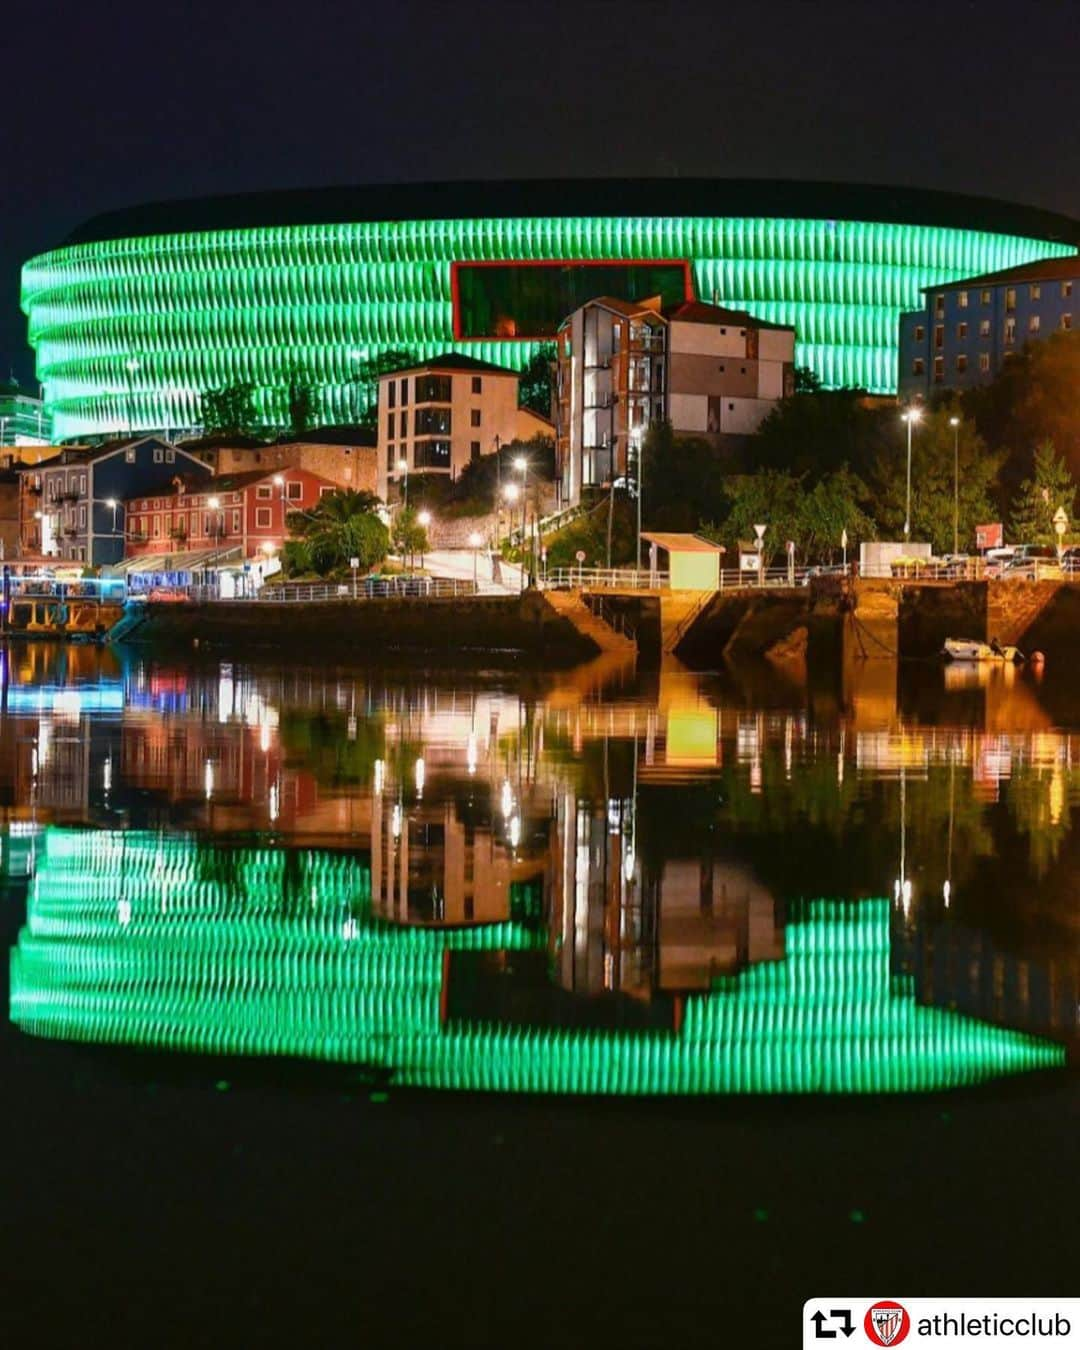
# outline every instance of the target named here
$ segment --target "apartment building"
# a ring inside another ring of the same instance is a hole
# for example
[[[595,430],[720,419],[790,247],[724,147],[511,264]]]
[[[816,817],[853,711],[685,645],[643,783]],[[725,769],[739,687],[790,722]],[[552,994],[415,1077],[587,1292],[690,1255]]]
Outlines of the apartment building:
[[[303,469],[335,484],[342,489],[378,493],[378,449],[376,431],[358,427],[331,427],[309,433],[303,440],[269,444],[253,438],[206,437],[196,441],[184,441],[184,447],[210,466],[215,474],[240,474],[258,470],[280,472],[286,469]]]
[[[899,390],[902,401],[926,397],[938,390],[963,390],[991,382],[1006,359],[1027,344],[1080,326],[1080,256],[1045,259],[1000,271],[924,288],[924,307],[901,315],[899,329]]]
[[[445,474],[455,479],[469,463],[514,440],[526,440],[551,429],[544,419],[518,406],[518,373],[494,364],[451,352],[412,368],[383,376],[379,382],[378,409],[379,445],[379,495],[386,500],[390,486],[408,474]]]
[[[734,443],[752,434],[779,399],[793,392],[795,329],[758,320],[744,312],[690,300],[663,307],[658,296],[635,303],[601,296],[576,309],[560,326],[557,343],[558,357],[556,441],[561,497],[565,505],[577,504],[583,492],[601,488],[620,476],[636,474],[636,456],[651,423],[669,420],[677,434]]]

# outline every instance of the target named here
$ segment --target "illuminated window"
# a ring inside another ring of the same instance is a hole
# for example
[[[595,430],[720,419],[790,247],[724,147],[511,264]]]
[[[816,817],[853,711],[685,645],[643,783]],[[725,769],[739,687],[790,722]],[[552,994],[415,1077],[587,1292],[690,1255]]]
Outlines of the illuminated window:
[[[427,375],[417,377],[416,381],[415,402],[420,403],[450,403],[452,396],[452,380],[450,376],[442,375]]]
[[[966,339],[968,330],[967,322],[961,322],[957,324],[957,336],[958,340]]]
[[[1061,296],[1066,298],[1072,295],[1073,282],[1070,280],[1061,281]]]
[[[1029,316],[1028,327],[1028,332],[1035,333],[1040,330],[1041,322],[1040,316],[1036,314]]]
[[[1060,320],[1061,328],[1067,331],[1072,329],[1072,318],[1071,313],[1063,313]]]
[[[990,357],[988,353],[983,352],[979,354],[979,368],[982,373],[987,373],[990,369]]]
[[[1006,311],[1014,311],[1016,307],[1016,289],[1011,287],[1006,289]]]
[[[1004,341],[1011,344],[1015,342],[1016,330],[1016,322],[1015,318],[1007,318],[1005,321],[1004,336]]]
[[[958,293],[958,306],[962,308],[967,308],[969,301],[969,294],[967,290],[960,290]]]
[[[982,319],[980,322],[979,334],[980,338],[989,338],[991,334],[991,324],[989,319]]]
[[[940,317],[944,315],[945,303],[945,299],[944,294],[937,294],[935,297],[935,314]]]
[[[451,409],[447,407],[433,406],[417,407],[414,412],[414,435],[419,436],[436,434],[441,435],[447,435],[451,433]]]
[[[1029,290],[1030,299],[1037,300],[1041,298],[1041,285],[1038,283],[1031,283]]]
[[[417,469],[449,469],[451,461],[451,448],[449,440],[437,439],[417,441],[415,447],[415,465]]]
[[[985,305],[992,303],[992,292],[988,289],[983,289],[981,292],[981,303]]]
[[[922,343],[925,339],[925,329],[923,325],[916,325],[914,331],[914,341]],[[720,370],[724,370],[722,366]]]
[[[958,354],[955,359],[955,367],[958,372],[965,372],[967,368],[968,360],[967,356],[964,354]]]
[[[943,381],[944,375],[944,358],[939,356],[934,358],[934,381],[939,383]]]

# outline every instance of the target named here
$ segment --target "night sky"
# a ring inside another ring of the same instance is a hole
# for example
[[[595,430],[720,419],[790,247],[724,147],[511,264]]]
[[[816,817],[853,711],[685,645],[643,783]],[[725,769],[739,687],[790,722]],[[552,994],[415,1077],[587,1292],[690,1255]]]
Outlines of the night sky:
[[[6,188],[0,233],[0,376],[33,374],[18,297],[20,264],[94,213],[142,201],[223,192],[375,181],[554,176],[706,176],[816,178],[942,188],[1010,199],[1080,216],[1077,73],[1080,69],[1080,4],[1017,0],[1014,4],[911,0],[756,0],[752,3],[615,0],[542,3],[394,0],[378,5],[274,0],[188,4],[123,0],[55,4],[44,1],[7,10],[2,30]]]

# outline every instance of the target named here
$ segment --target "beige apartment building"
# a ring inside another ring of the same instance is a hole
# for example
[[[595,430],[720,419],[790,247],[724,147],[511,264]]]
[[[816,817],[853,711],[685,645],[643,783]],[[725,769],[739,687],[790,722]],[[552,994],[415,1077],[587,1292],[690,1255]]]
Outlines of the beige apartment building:
[[[300,469],[328,480],[339,488],[378,493],[378,454],[374,433],[367,436],[362,430],[352,429],[349,440],[340,442],[319,439],[270,444],[208,439],[195,443],[185,442],[183,447],[213,468],[216,475],[229,475],[247,473],[260,469],[269,470]]]
[[[518,405],[518,374],[503,367],[456,353],[447,353],[420,365],[383,376],[379,382],[378,409],[379,445],[379,495],[386,499],[390,483],[395,483],[406,474],[445,474],[455,479],[469,463],[495,451],[497,445],[553,433],[551,423]]]
[[[760,321],[746,313],[692,300],[664,307],[657,296],[637,303],[599,296],[570,314],[559,328],[556,442],[562,504],[576,505],[584,491],[599,489],[628,473],[634,477],[637,452],[651,423],[667,419],[677,434],[704,438],[719,444],[752,435],[779,399],[793,392],[795,329]]]

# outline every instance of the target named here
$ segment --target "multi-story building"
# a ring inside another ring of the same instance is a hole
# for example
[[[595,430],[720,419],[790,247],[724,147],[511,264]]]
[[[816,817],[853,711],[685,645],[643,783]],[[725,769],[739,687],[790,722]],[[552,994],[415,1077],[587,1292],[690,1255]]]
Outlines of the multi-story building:
[[[49,444],[51,428],[42,399],[26,393],[15,383],[0,383],[0,446],[44,446]]]
[[[1073,256],[1032,262],[996,272],[924,288],[924,308],[901,314],[899,333],[900,362],[899,385],[901,399],[923,398],[937,390],[962,390],[989,383],[1009,357],[1022,349],[1025,343],[1080,326],[1080,258]]]
[[[663,307],[659,296],[635,303],[600,296],[575,310],[561,325],[558,336],[557,463],[564,504],[577,504],[583,490],[601,487],[632,469],[649,424],[668,419],[677,434],[699,436],[714,442],[733,441],[752,434],[777,401],[794,390],[795,329],[756,320],[746,313],[690,300]]]
[[[260,469],[241,474],[211,476],[202,464],[203,475],[178,477],[166,490],[132,496],[124,502],[126,559],[141,559],[149,571],[182,570],[183,555],[216,553],[222,560],[230,556],[244,560],[279,554],[288,535],[287,517],[290,512],[312,510],[323,496],[337,490],[337,484],[303,469]]]
[[[118,563],[124,554],[124,504],[126,498],[163,491],[178,475],[210,476],[210,468],[188,453],[159,438],[145,437],[90,447],[66,448],[50,459],[23,469],[23,551],[99,566]]]
[[[409,369],[399,370],[380,378],[378,400],[379,454],[379,496],[387,498],[389,484],[408,474],[445,474],[455,479],[469,463],[516,439],[527,440],[551,430],[546,420],[518,406],[518,373],[501,366],[451,352]]]
[[[184,447],[211,466],[215,474],[238,474],[257,470],[280,472],[285,469],[302,468],[343,488],[377,494],[379,489],[377,436],[376,431],[358,427],[325,428],[302,441],[268,444],[252,438],[207,437],[197,441],[184,443]]]

